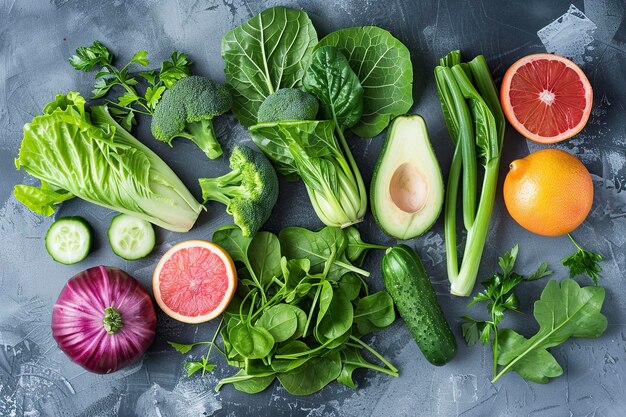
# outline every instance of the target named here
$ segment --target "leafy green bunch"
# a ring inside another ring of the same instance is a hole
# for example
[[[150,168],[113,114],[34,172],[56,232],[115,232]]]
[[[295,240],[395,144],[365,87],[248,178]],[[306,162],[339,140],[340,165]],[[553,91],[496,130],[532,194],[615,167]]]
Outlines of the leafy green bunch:
[[[306,12],[273,6],[227,33],[222,40],[222,55],[224,59],[226,80],[233,92],[233,111],[241,123],[249,127],[255,144],[270,158],[280,173],[302,178],[316,213],[325,225],[344,227],[361,221],[367,206],[366,187],[345,138],[348,129],[362,137],[373,137],[386,128],[392,118],[409,110],[412,104],[412,67],[408,49],[388,32],[376,27],[349,28],[332,33],[318,42],[316,31]],[[281,94],[284,90],[303,89],[310,94],[300,94],[300,100],[292,100],[299,94]],[[322,120],[315,120],[317,104],[311,105],[311,100],[320,102]],[[270,121],[264,116],[268,113],[275,117]],[[266,113],[267,108],[280,110]]]
[[[466,342],[470,347],[480,340],[485,346],[491,342],[493,357],[493,383],[507,372],[515,371],[526,380],[538,383],[547,383],[550,378],[561,375],[563,370],[556,360],[547,349],[561,344],[571,337],[595,338],[601,335],[607,327],[606,317],[600,313],[605,293],[603,288],[595,286],[581,287],[572,279],[566,279],[559,283],[553,280],[549,281],[542,293],[540,299],[534,303],[534,317],[539,326],[539,331],[528,339],[511,329],[502,329],[498,328],[507,310],[518,312],[518,298],[513,292],[514,288],[522,282],[536,280],[552,274],[545,262],[530,276],[524,277],[513,271],[518,252],[518,245],[498,259],[502,273],[495,274],[489,279],[481,282],[485,289],[474,297],[469,306],[480,303],[486,302],[490,320],[477,320],[468,316],[463,316],[462,332]]]
[[[397,376],[398,370],[364,341],[362,337],[390,325],[395,319],[394,305],[390,296],[384,291],[372,293],[361,277],[370,275],[358,266],[369,249],[382,249],[386,247],[364,242],[355,228],[340,229],[327,227],[316,232],[297,227],[284,228],[278,236],[268,232],[259,232],[253,237],[244,237],[240,229],[234,226],[227,226],[216,230],[212,241],[223,247],[240,266],[238,291],[218,328],[224,346],[218,347],[215,341],[192,344],[169,343],[182,353],[186,353],[197,344],[208,344],[223,354],[229,364],[240,369],[237,373],[220,381],[215,390],[230,383],[238,390],[249,393],[264,391],[276,378],[291,395],[306,395],[316,392],[334,380],[354,388],[353,371],[358,368],[366,368]],[[187,362],[185,367],[190,375],[198,371],[210,371],[215,367],[207,360],[211,350],[198,361]],[[361,355],[364,349],[380,361],[382,366],[369,362]]]
[[[97,67],[96,83],[92,91],[93,99],[103,98],[115,85],[121,87],[124,92],[118,97],[116,101],[106,100],[107,103],[113,105],[110,110],[116,121],[129,132],[136,123],[135,113],[152,115],[157,104],[166,90],[173,86],[176,81],[190,75],[190,62],[186,54],[173,52],[169,61],[167,60],[161,63],[160,69],[156,69],[131,73],[131,65],[135,64],[146,68],[150,63],[147,57],[148,53],[142,50],[136,53],[127,64],[120,68],[114,65],[115,57],[105,45],[98,41],[94,41],[93,45],[77,48],[75,54],[69,60],[71,65],[77,70],[89,72]],[[139,81],[137,77],[141,77],[148,85],[142,93],[138,88]]]

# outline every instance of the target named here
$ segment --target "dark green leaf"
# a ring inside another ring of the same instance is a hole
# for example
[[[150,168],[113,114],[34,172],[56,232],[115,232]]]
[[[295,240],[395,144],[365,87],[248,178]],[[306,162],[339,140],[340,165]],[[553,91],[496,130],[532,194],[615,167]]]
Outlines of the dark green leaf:
[[[516,372],[525,379],[533,382],[545,384],[551,378],[560,376],[563,372],[561,367],[553,356],[544,348],[540,348],[531,350],[508,369]],[[518,345],[523,345],[527,343],[527,339],[510,329],[504,329],[498,332],[498,352],[507,352],[515,349]],[[505,358],[501,354],[497,362],[501,365],[506,365]]]
[[[565,266],[569,268],[569,273],[570,279],[581,274],[585,274],[591,278],[596,286],[600,277],[599,273],[603,270],[602,269],[599,264],[603,259],[602,255],[578,247],[577,251],[567,257],[563,258],[562,263]]]
[[[363,89],[357,76],[350,66],[345,56],[333,46],[323,46],[314,51],[310,64],[305,74],[302,82],[305,89],[316,96],[322,104],[322,111],[326,119],[334,119],[341,130],[354,126],[360,119],[363,112]]]
[[[265,10],[251,19],[225,34],[222,40],[222,56],[224,60],[226,81],[234,91],[233,111],[243,126],[250,126],[256,123],[258,108],[266,97],[280,88],[290,88],[299,85],[309,61],[313,48],[317,42],[317,34],[306,12],[282,7],[273,7]]]
[[[561,344],[571,337],[595,338],[601,335],[607,327],[607,318],[600,312],[604,299],[605,293],[604,288],[591,286],[582,288],[573,280],[567,279],[559,283],[553,280],[549,281],[542,293],[539,301],[534,303],[534,316],[540,327],[536,334],[522,343],[516,343],[522,340],[511,332],[510,336],[516,340],[502,342],[498,363],[504,367],[495,379],[504,373],[514,370],[524,377],[535,372],[537,366],[535,362],[539,355],[546,357],[541,351]],[[545,376],[536,377],[541,382],[547,382],[547,376],[556,373],[556,366],[546,367]]]
[[[351,128],[354,133],[361,137],[372,137],[383,131],[395,116],[408,112],[413,103],[412,91],[413,73],[409,50],[397,39],[385,30],[374,26],[367,26],[342,29],[332,33],[322,39],[315,48],[320,48],[328,45],[336,47],[347,59],[351,67],[358,77],[364,91],[363,100],[364,111],[359,122]]]
[[[309,395],[318,391],[331,382],[339,377],[342,367],[340,353],[337,351],[333,351],[322,357],[316,357],[312,358],[302,365],[289,372],[277,374],[277,377],[284,388],[292,395]]]
[[[266,310],[254,326],[261,327],[268,331],[276,342],[282,342],[292,337],[296,331],[298,324],[298,317],[296,314],[296,307],[286,304],[278,304]]]
[[[548,264],[544,262],[539,267],[534,273],[524,279],[528,280],[526,281],[532,281],[537,280],[550,275],[554,272],[548,269]]]
[[[247,254],[252,268],[256,276],[264,286],[271,282],[273,277],[280,277],[282,272],[281,265],[281,249],[279,240],[273,233],[262,231],[255,234],[250,244]]]
[[[252,326],[246,323],[239,323],[229,331],[229,338],[234,349],[241,355],[246,358],[255,359],[259,359],[263,358],[269,354],[274,345],[274,340],[271,334],[263,328]]]
[[[354,321],[360,334],[364,335],[391,325],[395,319],[395,313],[394,304],[389,294],[385,291],[381,291],[362,298],[358,300],[357,306],[354,312]]]

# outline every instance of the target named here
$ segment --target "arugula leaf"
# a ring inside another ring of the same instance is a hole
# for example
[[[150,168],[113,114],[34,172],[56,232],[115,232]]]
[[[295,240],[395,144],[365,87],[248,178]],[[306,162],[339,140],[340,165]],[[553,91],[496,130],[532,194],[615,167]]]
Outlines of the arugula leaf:
[[[568,235],[578,250],[570,255],[562,259],[562,264],[569,268],[569,276],[572,278],[580,274],[586,274],[592,279],[595,285],[598,285],[599,273],[603,270],[598,263],[604,260],[602,255],[583,249],[574,239],[569,233]]]
[[[525,339],[513,332],[507,332],[505,340],[499,343],[500,354],[497,361],[503,368],[494,376],[493,383],[507,372],[514,371],[526,378],[533,381],[543,383],[547,382],[549,377],[558,376],[562,371],[552,356],[547,357],[545,349],[561,344],[571,337],[590,338],[598,337],[603,334],[607,327],[607,318],[600,313],[605,295],[604,288],[595,286],[581,287],[572,279],[565,279],[559,284],[556,280],[549,281],[534,307],[534,316],[539,326],[539,331],[529,339]]]
[[[306,12],[282,7],[273,7],[267,9],[225,34],[222,40],[221,54],[225,63],[226,83],[233,89],[234,95],[233,111],[240,122],[245,126],[256,124],[258,108],[266,97],[281,88],[291,88],[299,85],[317,40],[317,34]]]
[[[510,367],[509,371],[515,371],[525,379],[536,383],[540,383],[544,384],[548,382],[548,378],[558,377],[562,374],[563,370],[551,353],[543,348],[537,348],[529,352],[518,360],[517,362]],[[527,339],[521,335],[510,329],[502,329],[498,335],[498,352],[504,352],[509,351],[520,345],[527,343]],[[497,362],[501,365],[505,365],[504,361],[500,355]]]

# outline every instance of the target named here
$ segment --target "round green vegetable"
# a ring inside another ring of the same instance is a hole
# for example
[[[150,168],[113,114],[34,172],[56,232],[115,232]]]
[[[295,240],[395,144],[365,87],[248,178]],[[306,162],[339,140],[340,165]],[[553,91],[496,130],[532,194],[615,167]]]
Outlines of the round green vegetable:
[[[93,240],[91,227],[86,220],[79,216],[61,217],[53,223],[48,230],[45,239],[46,249],[52,258],[56,261],[63,264],[73,264],[81,261],[86,258],[91,250]]]

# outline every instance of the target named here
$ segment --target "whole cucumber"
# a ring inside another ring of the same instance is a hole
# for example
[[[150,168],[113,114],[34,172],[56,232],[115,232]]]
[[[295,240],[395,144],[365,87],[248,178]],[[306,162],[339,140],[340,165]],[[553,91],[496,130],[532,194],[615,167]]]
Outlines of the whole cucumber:
[[[382,273],[385,285],[395,303],[400,314],[425,357],[431,363],[438,366],[444,365],[454,357],[457,350],[457,346],[455,338],[437,300],[433,287],[421,261],[414,251],[406,245],[401,244],[387,249],[382,261]]]

